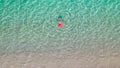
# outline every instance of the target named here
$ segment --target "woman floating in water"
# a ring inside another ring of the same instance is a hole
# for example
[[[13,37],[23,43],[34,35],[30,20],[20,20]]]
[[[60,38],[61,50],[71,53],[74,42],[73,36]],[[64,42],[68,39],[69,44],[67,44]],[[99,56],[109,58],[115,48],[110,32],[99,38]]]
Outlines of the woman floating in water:
[[[62,16],[58,16],[58,20],[57,18],[58,23],[57,24],[58,28],[62,28],[63,24],[62,23]]]

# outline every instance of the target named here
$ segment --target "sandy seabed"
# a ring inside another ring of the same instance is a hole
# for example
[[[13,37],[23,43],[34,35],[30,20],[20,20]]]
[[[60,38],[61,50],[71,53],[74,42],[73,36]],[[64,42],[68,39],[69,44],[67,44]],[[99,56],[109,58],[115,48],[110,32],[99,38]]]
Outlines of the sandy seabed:
[[[119,55],[113,56],[98,56],[92,55],[82,54],[79,52],[75,52],[71,53],[73,52],[69,53],[70,52],[62,53],[43,53],[23,52],[25,53],[21,52],[23,53],[16,53],[8,55],[5,54],[0,57],[0,68],[120,68],[120,57]]]

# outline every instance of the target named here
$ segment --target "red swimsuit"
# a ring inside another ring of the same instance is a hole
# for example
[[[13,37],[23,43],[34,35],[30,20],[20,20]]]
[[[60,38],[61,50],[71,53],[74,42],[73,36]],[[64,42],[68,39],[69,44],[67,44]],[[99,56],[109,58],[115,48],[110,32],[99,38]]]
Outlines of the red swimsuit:
[[[63,24],[62,26],[62,21],[58,21],[58,25],[57,23],[58,28],[62,28]]]

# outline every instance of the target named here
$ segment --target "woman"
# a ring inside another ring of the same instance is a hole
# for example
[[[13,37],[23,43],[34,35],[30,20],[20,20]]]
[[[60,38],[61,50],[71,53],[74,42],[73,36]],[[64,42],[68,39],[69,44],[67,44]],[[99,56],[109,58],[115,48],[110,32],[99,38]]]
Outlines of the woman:
[[[62,16],[58,16],[58,20],[57,18],[58,23],[58,25],[57,23],[58,28],[62,28],[63,24],[62,23]]]

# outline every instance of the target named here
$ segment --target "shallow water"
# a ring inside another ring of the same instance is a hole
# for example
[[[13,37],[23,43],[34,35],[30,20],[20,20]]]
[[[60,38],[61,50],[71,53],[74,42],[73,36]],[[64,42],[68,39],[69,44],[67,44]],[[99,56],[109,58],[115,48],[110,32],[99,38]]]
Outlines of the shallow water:
[[[80,52],[81,55],[85,54],[86,55],[90,55],[99,57],[100,56],[108,56],[110,57],[114,55],[120,56],[120,4],[120,0],[53,0],[36,0],[32,1],[28,0],[0,0],[0,52],[1,56],[6,54],[21,53],[27,52],[34,53],[65,53],[73,51]],[[63,20],[63,27],[58,29],[57,24],[57,19],[59,15],[61,15]],[[120,58],[116,58],[119,59],[120,59]]]

